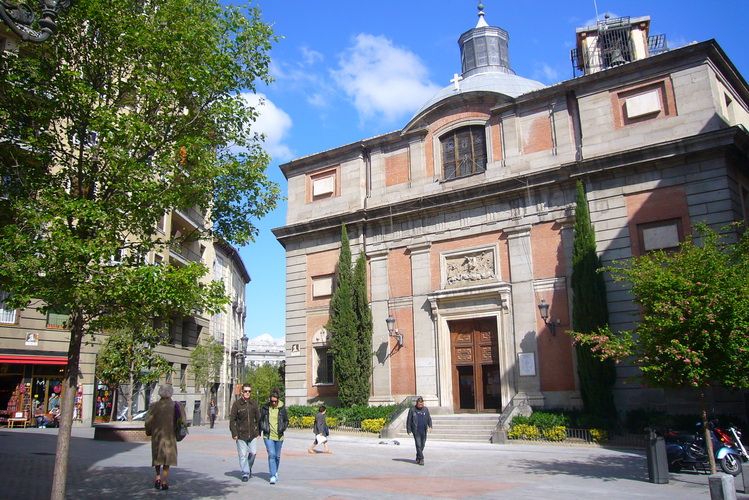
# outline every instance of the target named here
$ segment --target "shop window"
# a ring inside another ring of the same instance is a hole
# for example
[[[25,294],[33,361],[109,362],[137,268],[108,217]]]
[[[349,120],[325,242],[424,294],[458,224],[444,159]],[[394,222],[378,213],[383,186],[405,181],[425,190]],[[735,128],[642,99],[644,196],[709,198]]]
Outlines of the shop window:
[[[679,244],[683,239],[683,235],[681,219],[671,219],[669,220],[638,224],[638,230],[641,247],[643,252],[647,252],[657,250],[672,250],[678,248]]]
[[[325,348],[314,348],[315,358],[315,385],[331,385],[334,383],[333,364],[333,355],[329,348],[325,347]]]
[[[0,290],[0,323],[15,324],[16,322],[16,309],[12,309],[5,305],[5,300],[11,295],[8,293]]]
[[[440,137],[442,156],[443,179],[447,180],[471,175],[485,171],[487,163],[486,140],[485,127],[481,125],[475,125],[452,130]]]

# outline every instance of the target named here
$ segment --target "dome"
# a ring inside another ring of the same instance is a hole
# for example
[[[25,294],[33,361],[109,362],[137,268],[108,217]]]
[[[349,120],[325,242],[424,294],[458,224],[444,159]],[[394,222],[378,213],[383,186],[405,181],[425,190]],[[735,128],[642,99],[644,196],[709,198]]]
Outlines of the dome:
[[[513,98],[517,97],[525,93],[546,87],[543,83],[512,74],[497,72],[476,74],[463,79],[458,82],[457,89],[455,84],[445,87],[431,98],[415,113],[414,118],[419,116],[442,101],[446,100],[454,96],[480,92],[490,92]]]

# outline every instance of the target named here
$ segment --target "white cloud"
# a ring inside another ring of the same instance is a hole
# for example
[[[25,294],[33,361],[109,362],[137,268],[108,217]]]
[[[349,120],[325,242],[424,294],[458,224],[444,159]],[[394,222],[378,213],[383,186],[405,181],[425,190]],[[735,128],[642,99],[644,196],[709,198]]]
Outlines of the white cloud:
[[[416,55],[406,50],[394,46],[390,40],[384,37],[365,34],[361,34],[354,38],[354,43],[339,59],[339,69],[331,72],[334,80],[352,100],[362,121],[367,119],[378,118],[388,122],[392,122],[417,109],[427,100],[441,89],[427,79],[427,69]]]
[[[285,112],[279,108],[262,93],[250,94],[252,93],[246,93],[241,95],[245,101],[257,111],[258,115],[257,119],[251,126],[252,131],[265,135],[264,148],[275,160],[282,161],[293,159],[294,156],[288,146],[283,143],[292,125],[292,118]]]
[[[559,74],[557,70],[546,63],[536,63],[534,66],[533,79],[541,81],[542,83],[551,84],[559,82]]]
[[[307,47],[301,47],[302,57],[303,55],[303,60],[305,65],[313,65],[319,62],[322,62],[324,58],[322,54],[319,52],[312,50]]]

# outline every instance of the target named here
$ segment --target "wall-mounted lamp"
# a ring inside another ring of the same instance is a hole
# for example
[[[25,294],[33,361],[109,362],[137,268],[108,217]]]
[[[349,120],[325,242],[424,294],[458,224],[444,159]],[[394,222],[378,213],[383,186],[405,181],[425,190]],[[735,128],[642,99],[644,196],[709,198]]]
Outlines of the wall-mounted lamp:
[[[545,324],[549,329],[554,338],[556,334],[556,325],[552,320],[551,322],[547,321],[549,317],[549,305],[543,298],[538,306],[541,317]]]
[[[403,347],[403,336],[398,330],[394,328],[395,323],[395,319],[390,314],[386,320],[389,336],[395,338],[399,347]]]

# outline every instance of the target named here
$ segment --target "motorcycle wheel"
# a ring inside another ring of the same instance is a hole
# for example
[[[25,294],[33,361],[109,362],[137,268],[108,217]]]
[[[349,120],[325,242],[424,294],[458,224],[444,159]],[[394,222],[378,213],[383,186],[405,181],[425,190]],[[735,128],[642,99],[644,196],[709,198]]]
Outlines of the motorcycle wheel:
[[[727,454],[726,456],[719,460],[720,467],[722,471],[733,476],[738,476],[741,471],[741,460],[740,456],[732,454]]]

